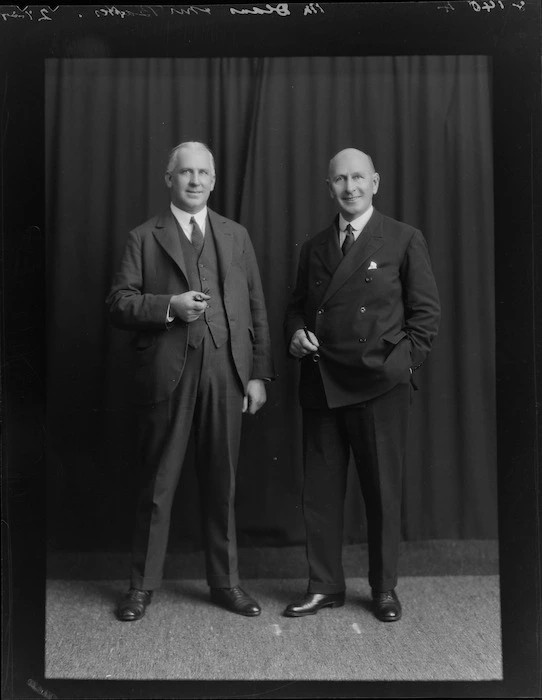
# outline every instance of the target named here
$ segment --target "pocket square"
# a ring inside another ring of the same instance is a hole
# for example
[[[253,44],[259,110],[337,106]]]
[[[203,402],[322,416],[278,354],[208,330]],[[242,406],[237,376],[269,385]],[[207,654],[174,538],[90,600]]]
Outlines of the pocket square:
[[[373,261],[371,261],[369,266],[368,269],[368,270],[372,270],[377,269],[377,263]]]

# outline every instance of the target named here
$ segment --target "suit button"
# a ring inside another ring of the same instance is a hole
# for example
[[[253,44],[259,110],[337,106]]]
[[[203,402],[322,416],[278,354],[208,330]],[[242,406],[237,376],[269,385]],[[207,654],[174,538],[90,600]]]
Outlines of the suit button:
[[[359,338],[359,342],[362,343],[363,343],[367,342],[367,338]]]
[[[362,306],[361,308],[360,306],[360,311],[361,313],[365,313],[366,311],[366,307]]]
[[[316,286],[319,286],[323,283],[319,280],[318,280],[315,282]]]
[[[320,355],[317,353],[316,353],[312,356],[313,362],[319,362],[320,358]]]
[[[324,313],[324,309],[323,308],[320,308],[320,310],[319,308],[317,312],[320,316],[320,314]]]
[[[366,277],[365,280],[366,283],[370,283],[372,281],[372,277]]]

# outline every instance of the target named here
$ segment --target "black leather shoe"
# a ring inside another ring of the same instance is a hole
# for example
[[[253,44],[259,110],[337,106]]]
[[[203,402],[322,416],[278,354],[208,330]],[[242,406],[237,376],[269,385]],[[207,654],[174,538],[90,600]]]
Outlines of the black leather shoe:
[[[122,621],[135,621],[140,619],[144,616],[147,606],[150,604],[152,596],[152,590],[149,591],[131,588],[119,605],[117,612],[118,619]]]
[[[395,621],[399,620],[401,618],[402,612],[401,604],[394,590],[380,592],[376,591],[372,592],[375,614],[378,619],[384,622]]]
[[[261,613],[261,609],[258,603],[239,586],[229,588],[211,588],[211,598],[214,602],[235,613],[247,616],[256,616]]]
[[[315,614],[322,608],[327,607],[339,607],[344,605],[345,599],[345,592],[330,594],[307,593],[302,601],[295,602],[287,606],[283,614],[288,617],[298,617]]]

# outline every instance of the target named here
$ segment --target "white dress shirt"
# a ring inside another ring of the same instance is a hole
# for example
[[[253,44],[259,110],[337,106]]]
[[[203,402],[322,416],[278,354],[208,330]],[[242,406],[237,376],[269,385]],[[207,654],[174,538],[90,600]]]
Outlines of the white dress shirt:
[[[373,206],[371,205],[368,210],[357,218],[350,222],[346,221],[342,215],[339,216],[339,247],[341,247],[346,237],[345,229],[348,224],[352,227],[354,238],[356,241],[373,213]]]
[[[191,214],[178,208],[172,203],[170,203],[170,209],[178,222],[189,241],[191,242],[192,229],[193,227],[190,221],[193,215],[202,233],[205,237],[205,227],[207,216],[207,208],[206,206],[196,214]]]

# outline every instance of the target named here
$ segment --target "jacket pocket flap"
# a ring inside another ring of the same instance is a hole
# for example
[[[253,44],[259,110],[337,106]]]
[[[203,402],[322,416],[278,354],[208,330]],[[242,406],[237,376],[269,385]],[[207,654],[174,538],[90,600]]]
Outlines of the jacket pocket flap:
[[[141,332],[134,338],[132,343],[136,350],[144,350],[150,348],[156,341],[157,337],[156,333],[149,333]]]
[[[404,330],[402,330],[397,333],[393,333],[382,336],[382,339],[387,342],[391,343],[395,345],[399,343],[403,339],[408,336]]]

